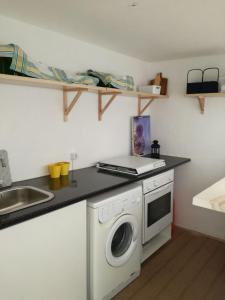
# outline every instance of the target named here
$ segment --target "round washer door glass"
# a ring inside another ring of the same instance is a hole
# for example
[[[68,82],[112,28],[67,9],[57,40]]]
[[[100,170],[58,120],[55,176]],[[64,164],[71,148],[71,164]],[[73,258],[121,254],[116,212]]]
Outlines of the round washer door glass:
[[[106,243],[106,258],[109,264],[113,266],[120,266],[126,263],[129,259],[135,250],[137,245],[138,224],[134,216],[130,215],[123,215],[116,221],[112,227]]]

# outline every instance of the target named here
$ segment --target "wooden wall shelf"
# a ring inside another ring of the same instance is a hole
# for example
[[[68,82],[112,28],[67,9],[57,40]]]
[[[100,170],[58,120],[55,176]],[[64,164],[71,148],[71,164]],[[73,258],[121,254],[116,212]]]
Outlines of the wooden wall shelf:
[[[138,98],[138,108],[137,112],[139,116],[144,112],[155,99],[163,99],[169,96],[145,93],[141,92],[120,90],[111,88],[106,88],[94,86],[89,86],[81,84],[71,84],[50,80],[39,79],[19,76],[0,74],[0,83],[7,84],[19,85],[35,87],[48,88],[55,89],[63,91],[63,111],[64,121],[68,121],[68,116],[71,111],[74,107],[78,100],[84,92],[89,92],[98,94],[98,121],[102,120],[102,117],[105,112],[118,95],[120,96],[133,97]],[[69,105],[68,98],[68,93],[72,93],[70,92],[75,92],[74,98]],[[111,96],[107,103],[103,107],[103,96]],[[148,103],[142,108],[141,107],[142,101],[144,101],[148,99]]]
[[[199,105],[201,113],[204,114],[205,108],[205,102],[206,98],[211,97],[225,97],[225,92],[221,92],[219,93],[206,93],[202,94],[204,93],[196,94],[185,94],[185,96],[195,98],[197,98],[199,102]]]

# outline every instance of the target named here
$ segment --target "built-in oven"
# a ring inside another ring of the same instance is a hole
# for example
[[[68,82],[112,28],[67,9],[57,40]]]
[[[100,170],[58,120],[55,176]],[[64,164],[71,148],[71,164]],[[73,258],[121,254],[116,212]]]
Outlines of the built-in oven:
[[[158,234],[165,228],[172,223],[173,217],[173,188],[174,174],[174,170],[171,170],[150,178],[143,181],[143,191],[144,195],[143,206],[143,233],[142,238],[143,244],[147,243],[151,239]]]

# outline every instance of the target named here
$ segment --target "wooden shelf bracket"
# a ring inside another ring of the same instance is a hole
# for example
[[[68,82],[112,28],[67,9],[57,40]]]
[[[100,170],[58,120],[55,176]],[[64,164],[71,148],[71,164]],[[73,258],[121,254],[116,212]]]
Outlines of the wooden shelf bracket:
[[[138,115],[141,115],[149,106],[155,99],[163,99],[169,97],[166,95],[161,95],[144,92],[133,90],[123,90],[112,88],[103,87],[73,83],[68,83],[60,81],[41,79],[25,77],[13,75],[0,74],[0,83],[36,87],[49,88],[58,90],[63,93],[63,113],[64,121],[67,121],[70,113],[74,107],[81,96],[83,92],[88,92],[98,94],[98,121],[102,120],[103,115],[108,108],[115,99],[117,95],[119,95],[127,97],[138,98]],[[225,97],[225,92],[223,93],[219,93],[207,94],[212,96],[221,96]],[[68,93],[75,93],[74,97],[71,102],[69,96],[68,98]],[[201,99],[200,103],[203,111],[204,111],[204,100]],[[147,104],[142,107],[142,100],[149,100]],[[106,103],[103,102],[105,96],[111,96]],[[197,96],[196,94],[191,96]],[[204,96],[208,95],[206,94]]]
[[[201,113],[204,114],[205,106],[205,97],[203,96],[198,96],[198,99]]]
[[[71,111],[84,91],[88,91],[88,89],[82,88],[75,88],[71,89],[63,89],[63,107],[64,121],[66,121],[68,120],[68,116]],[[75,92],[75,96],[74,97],[70,104],[68,102],[68,92]]]
[[[141,116],[144,112],[156,98],[154,97],[146,97],[138,96],[138,115]],[[148,100],[147,105],[146,103],[142,109],[142,100]]]
[[[117,95],[121,94],[122,93],[118,91],[112,92],[106,92],[98,91],[98,120],[101,121],[103,115],[108,108],[115,99]],[[103,96],[107,96],[109,95],[111,96],[108,101],[107,101],[105,105],[103,105]]]
[[[196,98],[198,100],[199,104],[199,106],[201,114],[204,114],[205,110],[206,98],[216,98],[221,97],[225,98],[225,92],[218,92],[216,93],[201,93],[189,94],[185,94],[186,97]]]

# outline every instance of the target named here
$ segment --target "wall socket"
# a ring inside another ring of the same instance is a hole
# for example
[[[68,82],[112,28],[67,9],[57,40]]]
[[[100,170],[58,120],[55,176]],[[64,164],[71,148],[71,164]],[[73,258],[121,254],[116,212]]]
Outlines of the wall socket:
[[[76,152],[71,152],[70,155],[70,160],[73,161],[77,159],[78,155]]]

